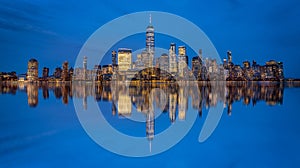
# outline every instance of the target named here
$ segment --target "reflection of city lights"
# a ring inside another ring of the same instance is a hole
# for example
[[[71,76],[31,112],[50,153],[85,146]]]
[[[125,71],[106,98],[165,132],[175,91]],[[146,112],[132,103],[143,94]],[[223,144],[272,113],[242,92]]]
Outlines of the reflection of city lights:
[[[85,99],[90,96],[94,97],[95,101],[109,101],[113,102],[112,108],[112,114],[118,113],[119,114],[130,114],[132,103],[135,105],[139,112],[143,112],[143,109],[149,109],[149,102],[154,103],[158,109],[169,112],[171,121],[176,119],[176,108],[178,111],[179,119],[184,119],[185,113],[188,108],[187,104],[189,96],[191,98],[192,108],[199,110],[205,107],[215,107],[218,101],[223,102],[223,107],[229,109],[228,114],[231,114],[232,103],[242,100],[243,104],[247,105],[251,103],[255,106],[258,101],[264,101],[269,105],[283,104],[283,85],[276,83],[261,83],[234,82],[226,83],[227,87],[215,86],[212,91],[210,87],[200,83],[198,83],[200,94],[196,94],[193,87],[191,87],[187,84],[174,86],[169,84],[161,84],[154,87],[150,85],[138,86],[132,85],[129,90],[126,91],[126,87],[118,84],[118,89],[114,88],[116,86],[112,84],[103,84],[79,83],[65,84],[49,83],[45,84],[29,83],[24,83],[20,84],[16,83],[1,83],[0,92],[1,94],[6,93],[14,94],[25,89],[28,97],[28,104],[35,107],[38,103],[38,94],[40,89],[44,99],[48,99],[50,94],[48,93],[52,91],[56,99],[62,99],[62,103],[67,104],[69,103],[69,98],[75,97],[76,98]],[[152,101],[146,100],[145,98],[150,96],[154,97]],[[125,106],[121,108],[117,106]],[[121,113],[118,109],[122,109]]]

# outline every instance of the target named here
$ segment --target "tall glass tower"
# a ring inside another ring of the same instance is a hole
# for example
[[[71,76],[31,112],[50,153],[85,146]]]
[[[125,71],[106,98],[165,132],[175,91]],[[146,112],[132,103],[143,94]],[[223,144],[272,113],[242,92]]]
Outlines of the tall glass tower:
[[[149,24],[146,29],[146,49],[143,55],[143,60],[145,67],[145,68],[150,67],[154,66],[153,65],[154,53],[155,47],[154,43],[155,39],[154,34],[154,27],[152,25],[152,19],[150,14],[149,20]]]
[[[146,33],[146,50],[151,53],[154,53],[154,49],[155,45],[154,43],[155,39],[154,34],[154,27],[152,25],[152,18],[150,13],[149,21],[149,25],[147,26]]]
[[[174,76],[178,75],[177,74],[177,66],[176,51],[176,45],[175,43],[171,43],[170,45],[169,54],[169,73],[170,73]]]

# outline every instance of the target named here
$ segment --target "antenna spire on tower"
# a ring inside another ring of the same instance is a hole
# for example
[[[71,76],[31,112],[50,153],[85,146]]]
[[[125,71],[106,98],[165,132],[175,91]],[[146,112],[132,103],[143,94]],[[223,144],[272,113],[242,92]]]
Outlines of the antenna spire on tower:
[[[152,22],[152,17],[150,13],[149,20],[150,25]]]

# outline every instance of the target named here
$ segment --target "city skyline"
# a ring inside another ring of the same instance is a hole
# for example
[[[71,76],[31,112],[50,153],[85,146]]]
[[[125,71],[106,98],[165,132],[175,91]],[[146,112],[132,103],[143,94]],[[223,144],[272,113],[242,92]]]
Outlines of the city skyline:
[[[201,56],[192,57],[191,63],[187,62],[187,58],[180,60],[180,54],[176,57],[176,71],[172,73],[167,65],[166,69],[163,64],[167,61],[160,61],[163,59],[169,59],[167,54],[163,53],[160,57],[156,59],[155,65],[150,67],[156,68],[161,71],[165,71],[177,79],[182,80],[183,75],[180,75],[180,71],[177,67],[182,60],[183,62],[187,69],[184,75],[194,75],[195,79],[192,80],[204,81],[209,80],[248,81],[260,81],[269,80],[273,81],[294,80],[300,80],[297,78],[285,78],[283,71],[283,63],[272,60],[267,61],[265,65],[261,65],[254,60],[250,64],[250,61],[243,61],[243,67],[239,64],[233,64],[231,61],[231,51],[227,50],[227,59],[223,58],[223,64],[217,64],[216,60],[207,58],[204,61]],[[84,58],[83,66],[73,69],[73,67],[69,67],[68,61],[64,61],[61,67],[57,66],[56,67],[51,75],[48,67],[39,68],[38,60],[31,58],[28,62],[28,67],[25,73],[18,74],[16,71],[0,72],[0,81],[28,81],[46,81],[50,80],[58,81],[54,79],[60,79],[60,81],[85,80],[100,80],[99,75],[113,74],[116,72],[120,73],[123,70],[119,70],[119,64],[114,64],[114,59],[116,59],[116,51],[112,51],[112,63],[105,65],[95,64],[93,69],[88,69],[86,64],[88,57]],[[135,62],[131,61],[131,65],[128,61],[127,68],[123,69],[124,72],[132,72],[130,78],[146,69],[145,66],[141,66],[141,69],[136,69],[135,63],[138,63],[139,57]],[[263,72],[267,78],[256,78],[247,79],[247,73],[251,72],[253,77],[255,71],[260,71],[264,68]],[[214,73],[218,76],[220,75],[225,77],[218,78],[218,77],[212,79],[202,76],[208,76],[204,74],[200,74],[201,67],[205,67],[205,74]],[[129,52],[131,57],[132,49],[124,48],[120,48],[120,52]],[[241,71],[239,72],[234,72],[237,77],[233,77],[229,78],[231,69],[235,71]],[[275,73],[281,74],[281,77],[275,79]],[[237,79],[238,76],[242,76],[246,79]],[[86,69],[85,76],[80,74]],[[199,50],[199,55],[201,55],[202,49]],[[183,46],[179,46],[179,48],[186,48]],[[176,44],[171,43],[171,47]],[[223,72],[225,68],[228,72]],[[188,78],[185,80],[189,80],[192,78]],[[193,66],[189,66],[190,63]],[[128,80],[124,78],[123,80]],[[222,72],[222,74],[218,73]]]
[[[11,80],[32,81],[58,81],[58,79],[62,81],[82,80],[105,81],[115,79],[124,81],[129,79],[137,78],[137,74],[148,68],[156,68],[153,70],[147,70],[148,75],[157,76],[156,78],[161,81],[168,80],[172,77],[178,80],[188,81],[191,80],[205,81],[209,80],[244,81],[258,81],[262,80],[273,81],[282,81],[285,79],[283,62],[278,62],[272,59],[266,62],[266,64],[262,66],[258,64],[254,59],[251,64],[248,60],[243,61],[243,66],[233,63],[232,57],[232,53],[229,49],[227,52],[227,58],[223,58],[223,64],[214,59],[203,56],[201,47],[197,56],[192,57],[191,64],[187,52],[187,48],[183,45],[177,47],[175,42],[170,43],[169,53],[162,53],[161,56],[155,56],[155,29],[152,23],[152,17],[150,13],[149,18],[149,22],[145,32],[145,48],[141,53],[137,53],[136,60],[133,60],[133,53],[131,48],[118,48],[118,51],[113,50],[111,53],[111,63],[107,65],[95,64],[93,69],[88,69],[88,56],[84,56],[82,67],[75,67],[75,72],[73,67],[69,67],[68,61],[65,61],[61,67],[57,67],[53,73],[53,75],[49,75],[49,67],[44,67],[42,71],[42,77],[39,79],[39,65],[37,60],[33,58],[28,61],[27,73],[23,74],[17,74],[13,71],[9,73],[1,73],[1,80]],[[153,78],[146,77],[148,80]]]
[[[241,0],[212,0],[208,1],[190,0],[154,0],[148,1],[134,0],[126,1],[106,0],[64,1],[42,0],[1,0],[0,5],[0,49],[1,53],[0,70],[0,132],[0,167],[141,167],[145,168],[168,167],[300,167],[299,157],[300,143],[299,101],[300,93],[300,29],[300,0],[251,1]]]

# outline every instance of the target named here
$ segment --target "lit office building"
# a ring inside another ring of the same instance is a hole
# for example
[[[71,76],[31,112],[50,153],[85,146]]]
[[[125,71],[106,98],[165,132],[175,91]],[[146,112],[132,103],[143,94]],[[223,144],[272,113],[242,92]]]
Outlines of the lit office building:
[[[113,50],[112,53],[112,64],[113,72],[116,72],[118,67],[117,62],[117,52]]]
[[[177,72],[177,67],[176,52],[176,45],[175,43],[171,43],[170,45],[169,54],[169,73],[170,73],[174,76],[176,76]]]
[[[192,71],[195,78],[195,79],[199,79],[201,77],[201,73],[202,63],[199,56],[196,56],[192,58]]]
[[[102,73],[103,75],[108,74],[113,74],[113,70],[112,65],[103,65],[102,68]]]
[[[131,69],[132,65],[132,50],[130,49],[124,48],[120,48],[118,51],[118,67],[119,71],[127,71]]]
[[[141,54],[143,65],[144,68],[148,68],[153,66],[153,54],[152,54],[146,50],[141,53]]]
[[[199,49],[199,51],[198,56],[193,57],[192,60],[192,72],[196,80],[201,80],[202,78],[201,79],[202,73],[201,75],[203,66],[202,61],[202,49]]]
[[[61,75],[62,81],[68,81],[69,79],[68,67],[68,63],[69,62],[65,61],[62,66],[62,71]]]
[[[277,73],[278,77],[278,78],[280,81],[284,80],[283,66],[283,62],[278,62],[278,75]]]
[[[167,54],[164,53],[159,57],[158,62],[159,66],[160,70],[161,70],[160,75],[162,79],[166,79],[169,71],[169,58]]]
[[[55,70],[53,74],[53,75],[56,79],[60,79],[61,78],[62,70],[60,67],[56,67],[58,68],[55,68]]]
[[[27,76],[26,77],[28,81],[34,81],[38,80],[38,61],[35,59],[30,59],[28,62]]]
[[[137,54],[137,60],[135,61],[133,69],[137,70],[138,71],[142,70],[143,68],[144,70],[144,64],[142,58],[142,54]]]
[[[282,80],[284,79],[283,74],[283,63],[281,62],[276,62],[275,60],[271,60],[267,62],[266,61],[265,70],[265,79],[268,80]]]
[[[188,59],[187,61],[186,51],[186,47],[184,46],[179,46],[178,49],[178,76],[181,78],[185,77],[187,73],[187,69],[188,67],[187,63]]]
[[[112,53],[112,64],[113,66],[117,64],[117,63],[116,56],[117,58],[116,53],[117,55],[116,51],[113,50]]]

